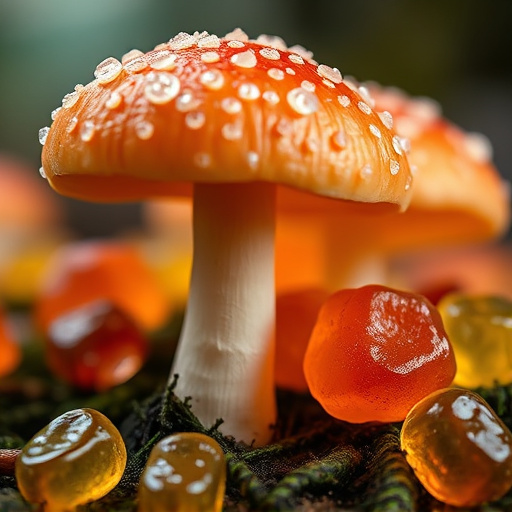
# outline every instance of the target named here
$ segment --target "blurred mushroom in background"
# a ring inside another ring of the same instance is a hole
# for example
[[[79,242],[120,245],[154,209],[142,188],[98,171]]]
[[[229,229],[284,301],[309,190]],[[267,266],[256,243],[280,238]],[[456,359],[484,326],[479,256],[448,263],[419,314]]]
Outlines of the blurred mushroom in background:
[[[27,303],[33,298],[36,285],[50,255],[66,236],[64,229],[62,205],[60,197],[48,188],[36,169],[22,159],[0,153],[0,296],[5,300],[16,303]]]
[[[142,205],[142,216],[145,228],[140,235],[134,235],[130,240],[137,246],[161,285],[164,291],[177,310],[183,310],[186,304],[188,293],[192,263],[192,201],[183,198],[172,200],[159,200],[149,201]]]

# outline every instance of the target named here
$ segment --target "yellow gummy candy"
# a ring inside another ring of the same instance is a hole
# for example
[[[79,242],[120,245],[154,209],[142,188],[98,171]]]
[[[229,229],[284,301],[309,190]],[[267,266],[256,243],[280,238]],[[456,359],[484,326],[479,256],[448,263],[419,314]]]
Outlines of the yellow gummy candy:
[[[77,409],[65,413],[55,419],[40,431],[26,444],[17,460],[15,473],[19,490],[26,500],[33,503],[45,504],[45,512],[57,512],[73,510],[76,506],[99,499],[112,490],[120,480],[124,471],[127,457],[125,445],[119,432],[109,419],[99,412],[91,409]]]
[[[221,512],[225,488],[226,468],[225,458],[221,448],[216,441],[205,435],[197,433],[180,433],[163,438],[152,450],[139,484],[139,512]]]

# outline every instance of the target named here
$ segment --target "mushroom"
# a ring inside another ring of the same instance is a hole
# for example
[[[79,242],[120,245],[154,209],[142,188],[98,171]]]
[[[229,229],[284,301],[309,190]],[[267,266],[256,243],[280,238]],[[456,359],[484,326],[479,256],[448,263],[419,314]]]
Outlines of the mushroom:
[[[134,49],[121,59],[107,58],[96,68],[94,81],[66,95],[52,125],[41,132],[44,145],[42,157],[44,173],[53,188],[64,195],[92,201],[127,201],[193,193],[193,264],[187,310],[170,377],[179,374],[175,391],[180,398],[190,396],[192,410],[207,427],[222,417],[221,431],[245,442],[265,443],[271,438],[276,412],[273,378],[274,272],[275,189],[288,187],[300,197],[289,204],[300,208],[306,196],[324,197],[332,209],[348,215],[358,207],[378,215],[406,208],[412,181],[407,160],[393,145],[393,134],[358,92],[347,85],[337,69],[314,62],[310,53],[299,46],[288,48],[279,37],[261,36],[252,41],[240,28],[221,38],[206,32],[178,35],[145,54]],[[382,135],[379,139],[371,133],[376,127]]]
[[[508,227],[510,214],[509,189],[492,163],[490,142],[482,135],[466,132],[444,118],[437,102],[428,98],[412,98],[398,88],[381,86],[374,82],[360,86],[352,79],[345,79],[354,88],[369,96],[376,109],[382,113],[387,125],[394,128],[398,135],[394,139],[397,149],[408,153],[408,159],[415,178],[411,202],[407,212],[391,219],[381,216],[376,218],[366,215],[354,215],[351,222],[343,224],[338,230],[339,237],[333,238],[329,233],[340,220],[319,208],[316,212],[326,229],[321,242],[312,247],[302,243],[303,250],[309,253],[315,251],[324,256],[321,266],[304,270],[311,279],[305,284],[292,276],[282,279],[284,293],[301,288],[322,286],[331,291],[374,283],[389,284],[391,259],[399,255],[419,253],[429,249],[452,247],[481,243],[498,238]],[[287,236],[278,237],[277,268],[286,272],[289,245],[298,251],[297,240]],[[289,204],[290,200],[282,193],[281,205]],[[286,223],[298,223],[292,218],[287,218]],[[347,239],[352,242],[349,246],[341,241]],[[372,237],[365,235],[372,228]],[[309,261],[316,261],[310,254]],[[289,232],[287,227],[281,231]]]

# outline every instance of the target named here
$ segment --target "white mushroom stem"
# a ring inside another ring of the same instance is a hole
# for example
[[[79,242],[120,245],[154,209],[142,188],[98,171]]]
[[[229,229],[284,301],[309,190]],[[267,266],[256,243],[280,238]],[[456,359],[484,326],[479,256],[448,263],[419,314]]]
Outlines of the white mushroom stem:
[[[203,424],[209,428],[219,417],[225,421],[220,427],[223,432],[248,443],[264,444],[270,440],[271,434],[270,426],[275,422],[276,414],[273,368],[274,352],[272,331],[275,323],[274,248],[275,213],[275,191],[273,185],[257,183],[243,184],[195,184],[194,199],[194,255],[190,289],[186,315],[171,375],[179,374],[175,392],[180,398],[191,397],[192,410]]]

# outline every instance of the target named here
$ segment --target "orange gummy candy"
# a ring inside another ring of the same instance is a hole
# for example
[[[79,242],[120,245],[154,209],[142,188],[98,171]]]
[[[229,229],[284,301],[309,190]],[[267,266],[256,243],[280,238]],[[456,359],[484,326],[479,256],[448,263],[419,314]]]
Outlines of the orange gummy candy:
[[[125,312],[107,300],[98,300],[73,309],[54,320],[45,334],[46,361],[53,373],[72,385],[84,390],[103,391],[126,381],[138,372],[147,358],[149,341],[134,320]]]
[[[126,244],[113,242],[80,242],[65,246],[57,254],[50,264],[35,305],[35,316],[38,327],[43,331],[47,330],[51,322],[62,314],[77,307],[94,300],[103,299],[109,300],[127,312],[144,328],[149,330],[159,327],[165,320],[169,312],[169,301],[141,256],[136,249]]]
[[[419,295],[400,291],[378,285],[371,285],[360,288],[343,290],[332,295],[322,307],[308,346],[304,362],[305,375],[311,392],[329,414],[339,419],[355,423],[372,421],[391,422],[403,420],[411,407],[426,395],[451,383],[455,375],[456,367],[453,351],[445,333],[440,315],[428,300]]]

